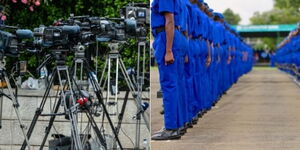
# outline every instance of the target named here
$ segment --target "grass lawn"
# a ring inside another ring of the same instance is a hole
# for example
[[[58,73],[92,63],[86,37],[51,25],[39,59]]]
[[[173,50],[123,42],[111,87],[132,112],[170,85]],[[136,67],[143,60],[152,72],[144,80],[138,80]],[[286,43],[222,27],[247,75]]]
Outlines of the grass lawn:
[[[255,66],[254,65],[253,70],[275,70],[278,68],[274,67],[262,66]]]
[[[157,66],[151,66],[150,70],[156,71],[158,68]]]

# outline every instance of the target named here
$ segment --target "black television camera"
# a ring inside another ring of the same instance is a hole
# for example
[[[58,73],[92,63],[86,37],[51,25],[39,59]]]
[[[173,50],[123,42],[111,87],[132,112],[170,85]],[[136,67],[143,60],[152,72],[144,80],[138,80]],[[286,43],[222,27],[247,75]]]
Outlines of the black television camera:
[[[150,20],[150,11],[149,4],[143,3],[131,3],[121,9],[121,18],[129,19],[132,20],[136,20],[137,26],[136,33],[136,37],[141,40],[145,40],[149,32]]]
[[[72,16],[66,20],[61,20],[57,23],[55,24],[62,25],[75,25],[80,27],[83,34],[84,33],[88,33],[94,36],[92,37],[94,38],[90,38],[90,40],[96,40],[100,42],[121,41],[126,41],[127,39],[135,37],[137,32],[137,24],[136,20],[119,18],[108,18],[100,17],[80,16]]]
[[[51,49],[64,49],[68,50],[78,43],[82,39],[81,34],[81,29],[80,27],[75,25],[73,26],[69,25],[55,26],[51,26],[47,27],[42,25],[39,28],[35,28],[34,31],[35,38],[34,43],[43,47]]]
[[[150,25],[150,13],[149,4],[143,3],[131,3],[129,4],[123,8],[122,7],[121,14],[121,18],[130,19],[136,20],[138,25],[140,26],[142,25],[147,26],[145,25]]]
[[[144,40],[147,36],[149,30],[150,20],[150,10],[148,4],[140,3],[132,3],[127,6],[121,9],[120,16],[122,17],[118,18],[107,18],[101,17],[79,16],[72,16],[65,20],[61,20],[55,24],[68,25],[77,25],[85,32],[90,32],[96,36],[96,40],[100,42],[121,41],[125,41],[129,39],[135,38]]]
[[[33,32],[29,30],[25,29],[18,29],[17,27],[7,26],[0,26],[0,59],[2,59],[5,57],[3,56],[17,57],[19,53],[21,50],[30,49],[32,46],[31,41],[29,41],[33,39]],[[3,30],[6,29],[13,29],[13,32],[8,32]]]

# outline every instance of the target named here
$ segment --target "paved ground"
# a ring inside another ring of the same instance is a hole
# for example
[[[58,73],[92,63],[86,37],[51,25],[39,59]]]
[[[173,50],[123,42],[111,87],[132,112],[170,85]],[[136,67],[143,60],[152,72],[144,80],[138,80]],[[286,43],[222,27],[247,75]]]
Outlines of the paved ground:
[[[181,140],[173,141],[164,141],[160,142],[156,141],[151,141],[152,150],[195,150],[267,150],[300,150],[300,87],[293,82],[288,75],[277,70],[273,69],[254,69],[250,74],[243,76],[221,100],[215,107],[202,118],[194,128],[188,130],[188,132]],[[156,131],[162,127],[162,117],[159,113],[161,106],[161,100],[156,99],[156,92],[159,86],[158,81],[157,70],[152,68],[152,115],[152,131]]]

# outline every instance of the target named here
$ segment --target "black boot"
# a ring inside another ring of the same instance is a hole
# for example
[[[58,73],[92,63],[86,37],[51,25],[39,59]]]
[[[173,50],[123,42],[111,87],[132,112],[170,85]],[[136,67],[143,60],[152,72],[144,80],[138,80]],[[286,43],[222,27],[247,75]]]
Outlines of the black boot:
[[[179,133],[182,137],[187,131],[187,128],[186,127],[182,127],[180,128],[179,129]]]
[[[178,129],[176,130],[172,130],[164,129],[163,131],[153,135],[151,138],[153,140],[173,140],[180,139],[181,137],[181,136]]]
[[[198,123],[198,117],[194,117],[192,120],[192,124],[195,125]]]
[[[164,113],[164,109],[160,111],[160,114],[163,115]]]
[[[204,110],[200,111],[198,114],[198,118],[202,118],[202,117],[204,114]]]
[[[192,122],[189,122],[186,124],[188,128],[193,128],[193,126]]]

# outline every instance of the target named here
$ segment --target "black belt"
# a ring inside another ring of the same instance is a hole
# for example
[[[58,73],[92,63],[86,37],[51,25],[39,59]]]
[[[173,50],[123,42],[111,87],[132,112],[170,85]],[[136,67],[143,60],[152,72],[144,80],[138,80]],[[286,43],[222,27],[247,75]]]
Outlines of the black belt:
[[[201,35],[200,36],[196,36],[196,37],[191,36],[190,35],[191,39],[196,40],[204,40],[204,39]]]
[[[199,40],[199,37],[191,37],[192,40]]]
[[[165,31],[165,27],[163,25],[162,27],[158,27],[154,29],[155,33],[158,34]],[[180,26],[175,26],[175,29],[179,31],[180,31]],[[187,36],[183,33],[185,32],[180,32],[182,35]]]

